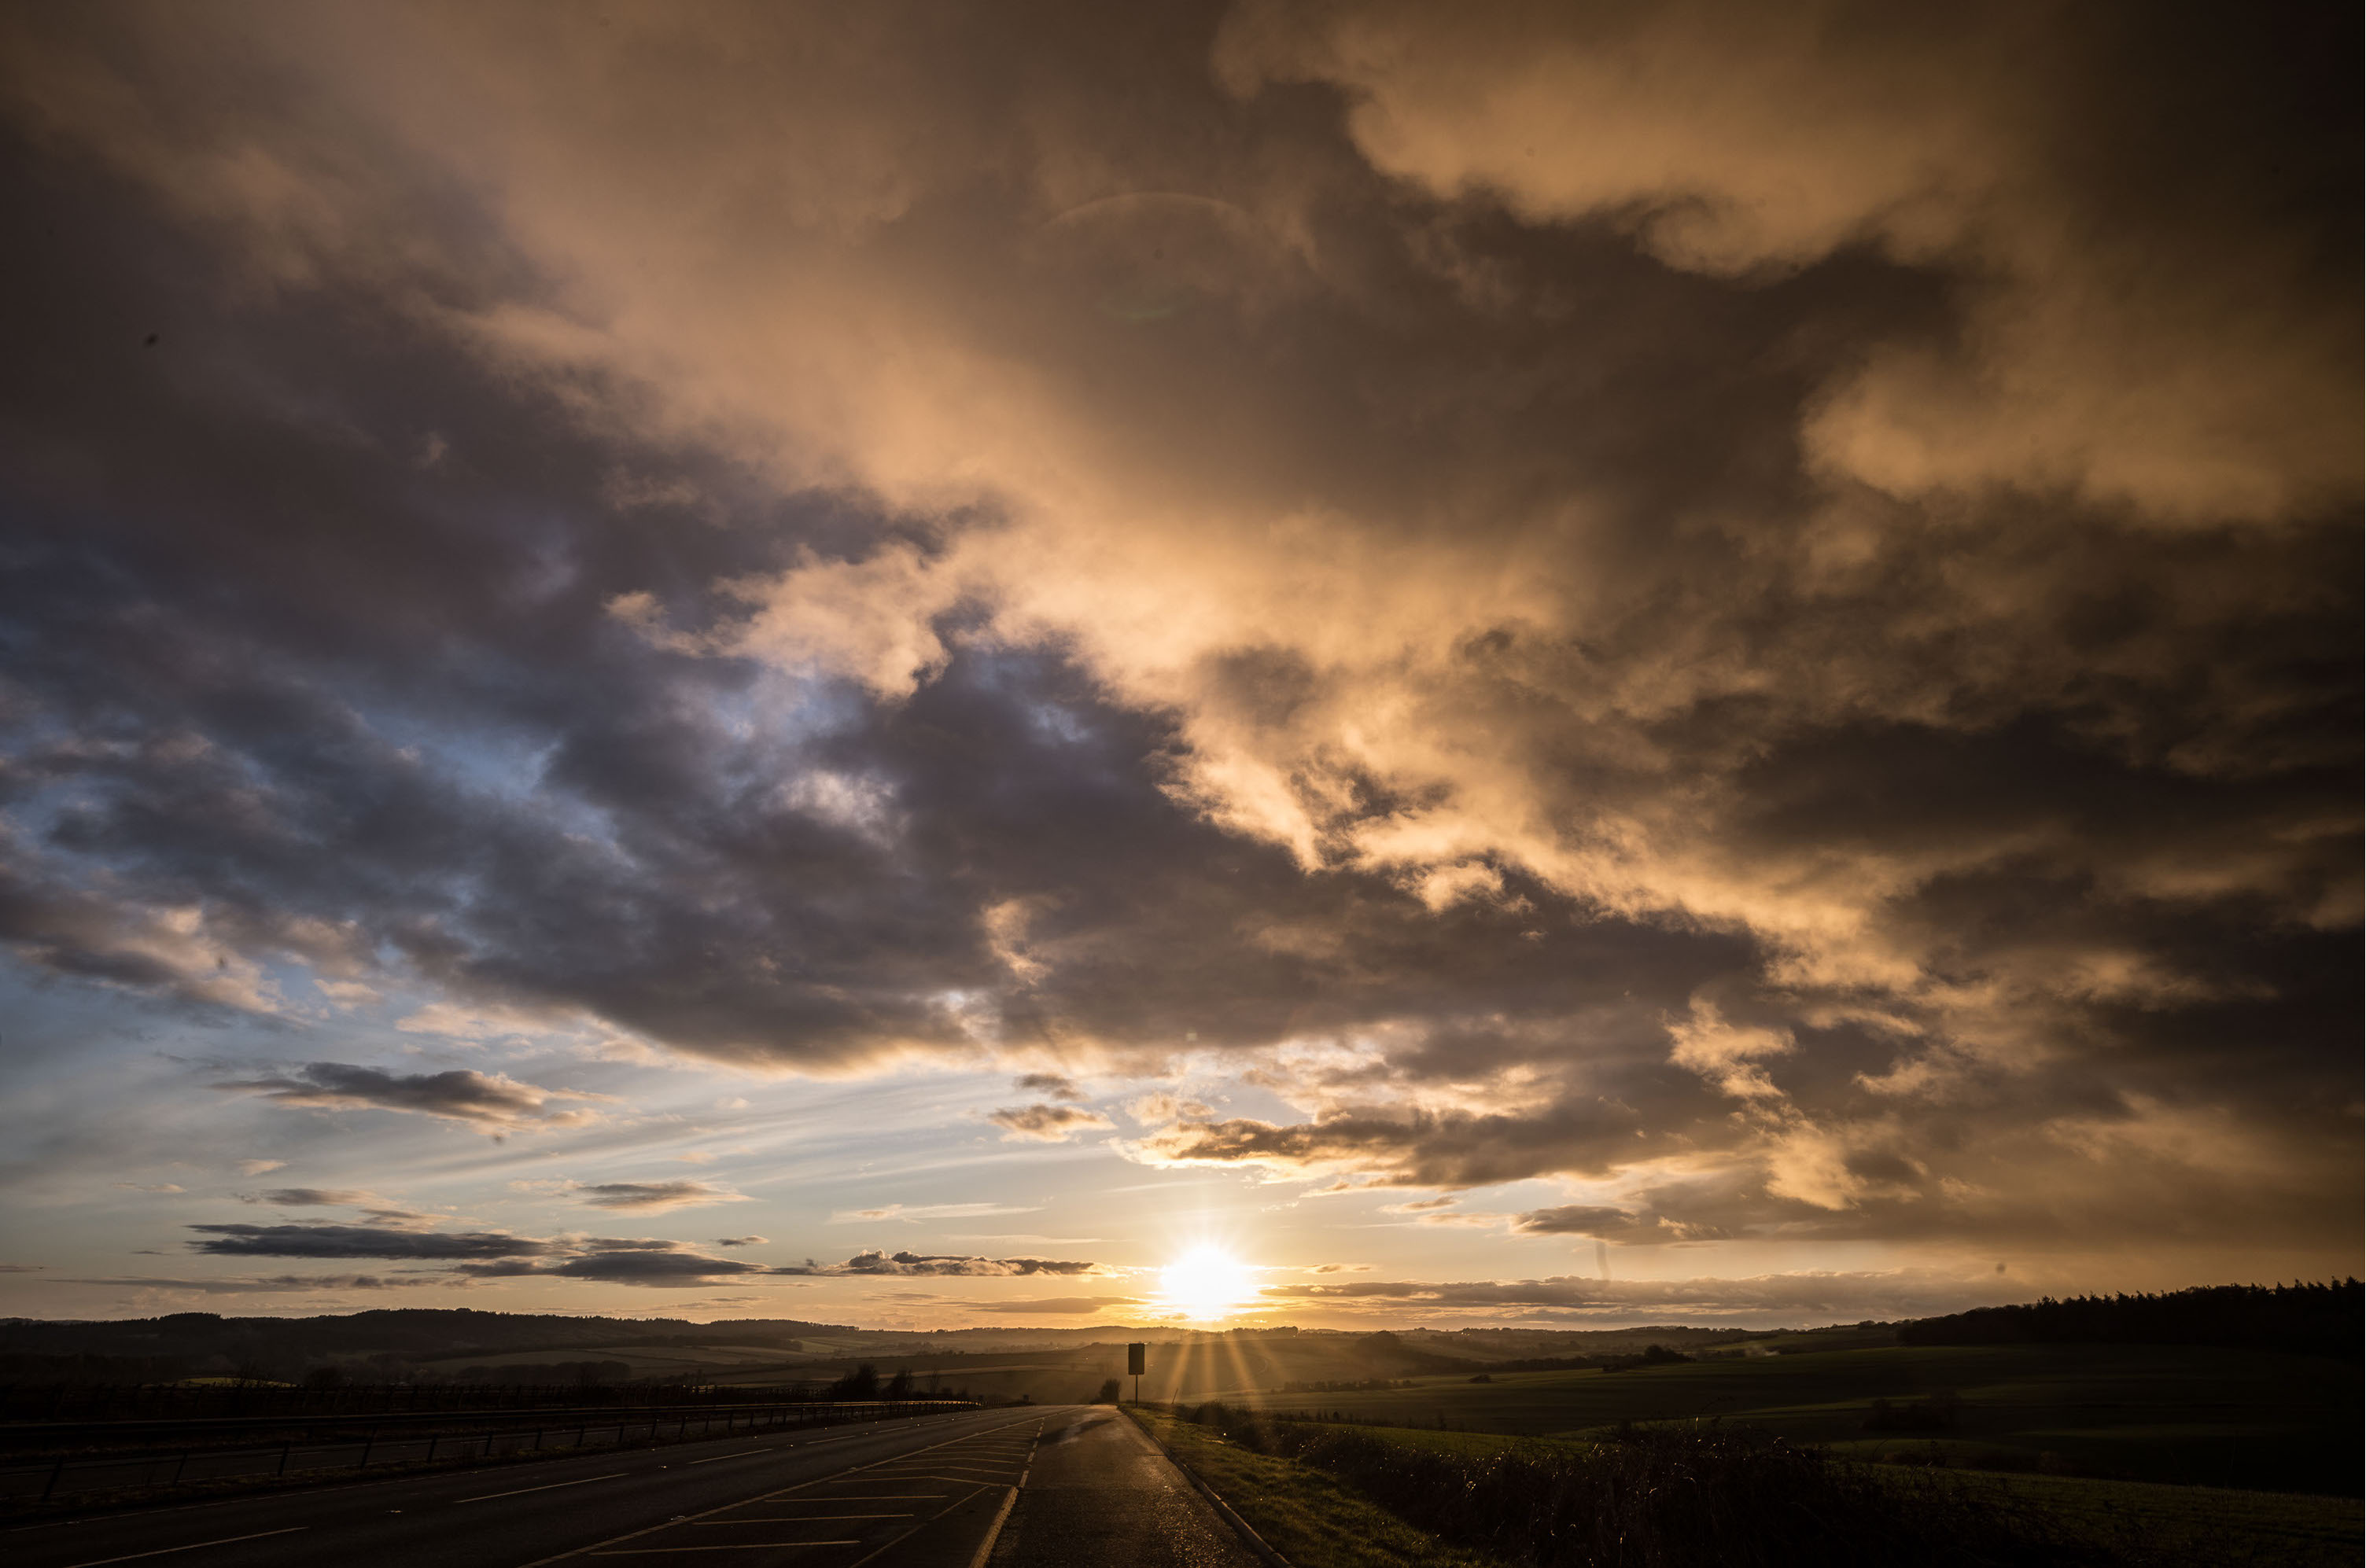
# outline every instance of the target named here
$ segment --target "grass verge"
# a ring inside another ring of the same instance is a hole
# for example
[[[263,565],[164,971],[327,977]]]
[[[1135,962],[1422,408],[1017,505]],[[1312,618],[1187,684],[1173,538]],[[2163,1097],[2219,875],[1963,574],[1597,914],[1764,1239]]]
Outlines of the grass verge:
[[[1346,1483],[1320,1470],[1240,1446],[1213,1429],[1139,1406],[1126,1406],[1126,1412],[1188,1464],[1274,1549],[1297,1568],[1499,1568],[1500,1560],[1447,1543],[1393,1516]]]

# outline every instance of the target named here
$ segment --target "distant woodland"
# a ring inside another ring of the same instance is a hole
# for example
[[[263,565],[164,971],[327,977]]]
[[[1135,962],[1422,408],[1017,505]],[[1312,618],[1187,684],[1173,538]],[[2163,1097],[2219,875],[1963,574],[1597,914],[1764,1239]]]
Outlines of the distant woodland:
[[[2360,1282],[2355,1278],[2326,1283],[2199,1287],[2166,1294],[2097,1295],[1986,1308],[1898,1325],[1899,1343],[1928,1346],[2091,1343],[2241,1347],[2360,1359],[2366,1328]]]

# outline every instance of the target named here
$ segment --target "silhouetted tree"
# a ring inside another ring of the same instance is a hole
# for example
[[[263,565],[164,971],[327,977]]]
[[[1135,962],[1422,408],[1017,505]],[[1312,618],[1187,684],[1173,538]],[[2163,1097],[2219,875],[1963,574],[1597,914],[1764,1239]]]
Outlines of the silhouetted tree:
[[[827,1397],[836,1400],[872,1400],[879,1397],[880,1386],[879,1375],[874,1364],[864,1362],[831,1384],[827,1392]]]

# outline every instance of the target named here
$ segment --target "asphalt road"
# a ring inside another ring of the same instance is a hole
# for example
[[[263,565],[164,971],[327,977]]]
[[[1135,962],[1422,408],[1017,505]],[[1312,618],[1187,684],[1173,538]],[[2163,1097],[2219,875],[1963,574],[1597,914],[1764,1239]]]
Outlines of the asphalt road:
[[[62,1495],[258,1475],[285,1475],[322,1469],[360,1471],[366,1462],[383,1467],[443,1458],[477,1457],[623,1446],[711,1432],[775,1437],[823,1414],[817,1406],[648,1410],[604,1420],[554,1411],[538,1422],[529,1416],[468,1428],[456,1417],[452,1428],[434,1435],[407,1435],[401,1428],[333,1439],[245,1448],[175,1447],[154,1443],[141,1453],[78,1457],[58,1471],[47,1461],[0,1466],[0,1496],[39,1496],[55,1487]]]
[[[388,1568],[432,1563],[440,1568],[976,1568],[997,1530],[997,1567],[1246,1568],[1253,1562],[1177,1473],[1121,1416],[1105,1406],[997,1410],[555,1460],[525,1467],[311,1488],[290,1493],[24,1527],[0,1533],[0,1552],[14,1568],[92,1568],[126,1562],[193,1568]]]
[[[1089,1406],[1065,1411],[1049,1422],[1037,1446],[1030,1477],[991,1556],[992,1568],[1258,1568],[1258,1562],[1183,1476],[1131,1420],[1109,1406]]]

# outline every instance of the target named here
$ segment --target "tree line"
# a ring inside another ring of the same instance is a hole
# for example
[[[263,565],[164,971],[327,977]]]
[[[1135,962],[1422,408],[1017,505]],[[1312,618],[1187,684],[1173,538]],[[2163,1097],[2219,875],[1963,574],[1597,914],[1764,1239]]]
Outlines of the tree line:
[[[2359,1360],[2366,1330],[2366,1291],[2356,1277],[2336,1282],[2198,1287],[2161,1294],[2097,1295],[1991,1307],[1901,1324],[1897,1331],[1901,1344],[1921,1346],[2072,1343],[2186,1345],[2266,1349]]]

